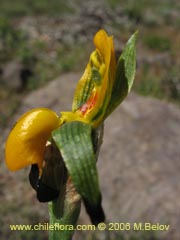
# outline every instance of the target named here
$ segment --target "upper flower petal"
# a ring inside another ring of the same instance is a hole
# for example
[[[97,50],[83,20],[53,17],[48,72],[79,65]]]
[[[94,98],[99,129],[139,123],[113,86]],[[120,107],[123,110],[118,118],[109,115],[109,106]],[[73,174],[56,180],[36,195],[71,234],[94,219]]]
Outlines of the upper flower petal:
[[[95,127],[102,121],[106,111],[111,95],[113,83],[115,77],[116,65],[114,50],[113,40],[112,36],[108,36],[104,30],[99,30],[96,34],[94,38],[94,44],[96,48],[92,53],[83,75],[79,81],[74,96],[72,110],[74,114],[74,118],[81,118],[82,121],[92,123]],[[66,116],[66,113],[63,113],[63,118],[68,120],[68,116]]]
[[[41,170],[43,162],[43,157],[46,143],[53,129],[57,128],[60,122],[58,117],[55,112],[45,108],[38,108],[30,111],[26,113],[19,119],[14,127],[11,131],[7,139],[5,149],[5,155],[6,163],[9,169],[13,171],[17,170],[29,165],[33,164],[37,164]]]

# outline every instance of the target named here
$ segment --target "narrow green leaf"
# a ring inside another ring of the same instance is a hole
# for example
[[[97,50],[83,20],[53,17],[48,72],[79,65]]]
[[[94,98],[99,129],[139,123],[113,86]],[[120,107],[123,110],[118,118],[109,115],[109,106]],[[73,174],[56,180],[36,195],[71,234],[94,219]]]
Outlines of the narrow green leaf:
[[[119,59],[117,64],[116,77],[113,87],[111,98],[106,112],[106,117],[122,102],[129,92],[132,86],[135,77],[136,69],[136,47],[135,49],[136,40],[138,32],[135,32],[128,41]]]
[[[96,156],[94,152],[92,141],[92,129],[91,125],[76,121],[74,122],[70,122],[66,123],[61,127],[53,131],[52,136],[55,142],[61,153],[66,166],[71,177],[74,185],[77,190],[82,197],[84,201],[86,206],[92,211],[94,209],[96,213],[94,213],[95,216],[98,210],[95,208],[99,208],[101,212],[101,196],[99,188],[98,177],[96,166]],[[87,208],[87,212],[91,215],[91,214]]]

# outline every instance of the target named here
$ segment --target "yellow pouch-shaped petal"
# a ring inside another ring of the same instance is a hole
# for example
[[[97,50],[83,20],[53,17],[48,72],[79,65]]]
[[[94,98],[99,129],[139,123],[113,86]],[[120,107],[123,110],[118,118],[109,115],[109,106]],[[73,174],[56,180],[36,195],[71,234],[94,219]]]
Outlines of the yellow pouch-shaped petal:
[[[8,168],[13,171],[17,170],[32,164],[37,164],[40,169],[42,168],[44,152],[46,143],[51,134],[51,131],[56,128],[57,128],[60,122],[58,117],[55,112],[45,108],[38,108],[30,111],[26,113],[19,119],[14,127],[11,131],[7,139],[5,149],[5,153],[6,163]]]

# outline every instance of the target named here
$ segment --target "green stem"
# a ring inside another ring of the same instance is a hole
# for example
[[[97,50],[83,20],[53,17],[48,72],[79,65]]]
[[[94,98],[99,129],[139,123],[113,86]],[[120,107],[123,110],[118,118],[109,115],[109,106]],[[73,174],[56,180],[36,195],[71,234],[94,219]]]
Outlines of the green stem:
[[[79,216],[80,211],[81,199],[80,195],[79,195],[74,187],[70,178],[69,178],[66,184],[66,188],[64,190],[64,198],[62,201],[62,194],[57,200],[53,201],[48,204],[50,220],[50,229],[52,229],[53,230],[49,230],[49,240],[71,240],[76,226],[77,220]]]

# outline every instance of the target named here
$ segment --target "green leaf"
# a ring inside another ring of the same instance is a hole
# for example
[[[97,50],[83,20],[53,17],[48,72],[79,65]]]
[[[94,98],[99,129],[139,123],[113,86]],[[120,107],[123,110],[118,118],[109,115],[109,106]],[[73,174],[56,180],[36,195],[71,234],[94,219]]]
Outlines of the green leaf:
[[[116,74],[116,78],[113,87],[111,98],[108,106],[106,112],[106,117],[122,102],[129,92],[132,86],[135,77],[136,69],[136,50],[135,48],[136,40],[138,32],[135,32],[128,41],[118,61],[117,65]]]
[[[94,152],[92,140],[92,129],[91,125],[81,122],[76,121],[72,122],[65,123],[62,127],[53,131],[52,136],[55,142],[61,153],[67,169],[72,179],[74,185],[76,189],[82,197],[84,201],[87,211],[90,215],[92,221],[96,223],[96,218],[99,213],[101,215],[102,210],[101,205],[101,196],[99,188],[98,177],[96,166],[96,156]]]

